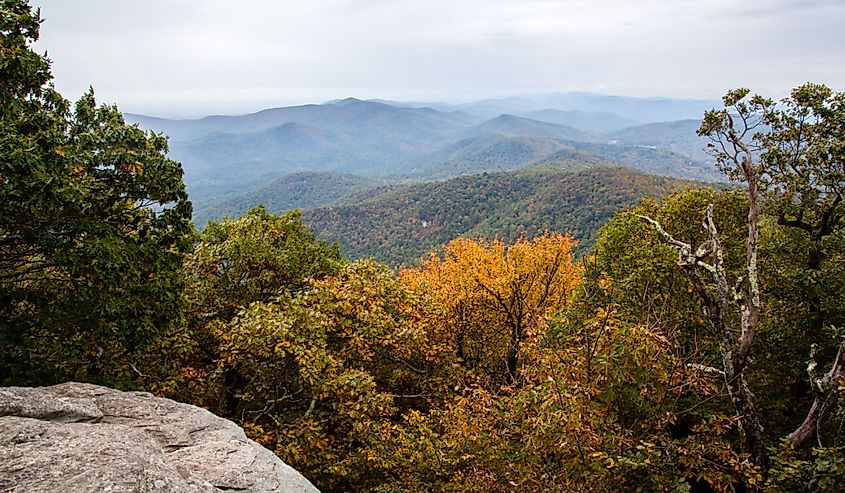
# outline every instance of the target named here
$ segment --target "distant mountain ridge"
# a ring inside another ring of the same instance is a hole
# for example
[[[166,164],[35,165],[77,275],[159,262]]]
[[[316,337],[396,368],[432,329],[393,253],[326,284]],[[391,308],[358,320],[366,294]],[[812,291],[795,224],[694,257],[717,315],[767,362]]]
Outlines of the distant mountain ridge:
[[[365,177],[369,180],[421,180],[440,179],[485,172],[499,172],[564,161],[573,169],[598,163],[605,165],[616,164],[667,176],[695,179],[720,179],[697,142],[689,120],[618,127],[660,115],[688,114],[706,105],[706,101],[630,98],[575,93],[499,99],[456,105],[406,105],[349,98],[324,104],[274,108],[239,116],[212,116],[191,120],[172,120],[128,114],[127,119],[147,129],[164,132],[171,137],[171,157],[182,162],[189,193],[197,211],[203,211],[204,217],[219,217],[212,207],[230,200],[242,201],[245,194],[255,197],[267,196],[266,185],[293,173],[336,173]],[[611,108],[629,114],[637,110],[637,120],[607,110]]]
[[[213,115],[198,119],[173,120],[130,113],[126,114],[128,120],[138,124],[143,128],[163,132],[176,141],[191,140],[215,132],[240,134],[257,132],[288,123],[299,123],[329,129],[343,128],[348,130],[350,123],[361,131],[379,124],[385,128],[391,124],[399,124],[420,129],[432,128],[439,132],[452,125],[462,125],[475,120],[459,112],[442,112],[427,108],[404,108],[376,102],[348,98],[343,100],[325,104],[313,104],[265,109],[251,114],[229,116],[225,115]]]
[[[709,156],[705,150],[707,145],[710,141],[705,137],[698,136],[697,131],[701,124],[701,119],[689,119],[677,121],[653,123],[621,129],[607,134],[608,139],[620,145],[633,145],[650,146],[686,155],[695,160],[709,160]]]
[[[545,137],[533,137],[497,134],[483,134],[467,138],[403,164],[401,173],[398,177],[405,178],[424,177],[428,179],[440,179],[486,172],[495,172],[508,171],[529,166],[551,155],[565,147],[567,141]]]
[[[597,135],[566,125],[549,123],[508,114],[502,114],[469,128],[465,133],[470,136],[490,133],[528,137],[548,137],[567,140],[584,141],[590,142],[599,140]]]
[[[580,110],[570,110],[566,111],[551,109],[544,109],[520,114],[516,115],[529,119],[573,127],[584,131],[601,134],[639,125],[638,121],[622,117],[613,113],[607,112],[591,112]]]
[[[660,97],[633,97],[581,92],[553,93],[500,98],[493,98],[475,102],[455,105],[454,109],[471,113],[485,114],[520,113],[550,109],[564,111],[577,110],[594,113],[610,113],[622,118],[641,123],[648,123],[679,120],[693,118],[700,118],[706,110],[721,107],[721,102],[717,100],[684,99]]]

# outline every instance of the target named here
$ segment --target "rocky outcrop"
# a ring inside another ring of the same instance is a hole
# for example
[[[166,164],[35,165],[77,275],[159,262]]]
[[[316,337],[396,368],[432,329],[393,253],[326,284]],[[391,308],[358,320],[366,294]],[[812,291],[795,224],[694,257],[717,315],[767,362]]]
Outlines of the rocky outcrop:
[[[88,384],[68,383],[50,387],[36,388],[10,387],[0,388],[0,492],[28,493],[33,492],[178,492],[182,493],[231,492],[318,492],[311,483],[265,448],[247,439],[241,428],[200,408],[140,392],[123,392]]]

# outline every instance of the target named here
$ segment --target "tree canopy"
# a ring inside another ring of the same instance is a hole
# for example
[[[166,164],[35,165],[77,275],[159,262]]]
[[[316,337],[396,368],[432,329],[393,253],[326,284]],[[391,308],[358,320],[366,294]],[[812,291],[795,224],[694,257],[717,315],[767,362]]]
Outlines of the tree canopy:
[[[724,98],[725,109],[707,111],[698,134],[711,137],[709,148],[718,165],[731,178],[745,183],[746,214],[745,219],[746,234],[741,241],[744,253],[737,270],[728,269],[725,236],[721,231],[711,202],[701,220],[706,234],[701,243],[679,238],[652,217],[640,213],[639,217],[650,223],[666,244],[677,250],[677,261],[704,311],[720,356],[716,364],[691,363],[723,379],[744,451],[762,470],[769,466],[766,428],[768,419],[759,411],[760,403],[774,400],[767,394],[762,400],[756,388],[766,381],[771,386],[779,380],[766,372],[783,371],[783,367],[755,363],[754,355],[766,335],[768,349],[795,356],[795,347],[777,347],[777,342],[807,343],[809,390],[796,389],[789,415],[804,413],[804,417],[784,439],[795,450],[815,439],[822,447],[823,423],[836,413],[840,381],[845,371],[845,341],[836,341],[842,316],[841,283],[822,274],[828,244],[837,244],[841,231],[843,181],[842,165],[842,94],[835,94],[824,86],[809,84],[796,88],[780,105],[744,89],[730,91]],[[789,258],[797,249],[773,248],[761,250],[767,215],[773,219],[772,234],[781,239],[790,233],[781,228],[794,228],[805,234],[809,241],[795,243],[805,247],[803,273],[824,286],[821,291],[811,287],[807,294],[784,300],[781,280],[796,273],[790,261],[780,264],[781,269],[763,269],[763,262]],[[810,313],[795,326],[785,322],[792,318],[780,311],[786,306],[797,308],[806,301]],[[818,371],[820,350],[830,355],[826,374]],[[841,271],[837,259],[830,265],[825,261],[824,270]],[[781,285],[781,289],[768,290],[769,285]],[[786,362],[788,366],[800,364],[799,360]],[[759,256],[763,250],[772,258]],[[840,445],[834,436],[831,444]]]
[[[73,106],[52,88],[48,58],[33,51],[30,45],[37,39],[40,19],[23,0],[4,0],[0,13],[0,198],[0,381],[52,381],[94,374],[110,355],[147,343],[179,316],[181,254],[189,247],[191,206],[183,184],[181,165],[167,158],[167,139],[126,124],[116,107],[96,105],[92,90]]]
[[[698,133],[711,139],[710,151],[720,169],[743,186],[720,190],[691,188],[620,211],[601,228],[594,247],[577,261],[569,234],[551,230],[525,239],[518,228],[494,238],[452,238],[417,266],[396,271],[372,260],[345,261],[334,245],[310,231],[297,210],[279,216],[259,207],[194,232],[179,164],[167,158],[167,138],[127,125],[116,107],[97,105],[91,90],[73,106],[52,88],[49,61],[30,47],[38,37],[39,17],[24,0],[0,0],[0,384],[27,384],[78,379],[143,389],[199,405],[241,424],[249,436],[274,451],[326,491],[576,491],[583,492],[840,491],[845,483],[844,392],[845,388],[845,236],[844,217],[845,96],[820,85],[804,84],[779,103],[741,89],[727,93],[724,108],[707,112]],[[562,191],[539,169],[517,189],[548,182],[523,213],[548,213],[542,198]],[[504,198],[513,187],[483,188],[482,193]],[[478,215],[469,198],[460,217]],[[490,175],[460,181],[490,183]],[[424,203],[418,217],[431,217]]]

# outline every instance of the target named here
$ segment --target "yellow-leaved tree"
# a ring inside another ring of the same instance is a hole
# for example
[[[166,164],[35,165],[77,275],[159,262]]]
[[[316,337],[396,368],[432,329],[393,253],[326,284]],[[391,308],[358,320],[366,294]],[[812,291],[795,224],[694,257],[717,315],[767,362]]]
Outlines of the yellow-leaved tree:
[[[400,275],[402,283],[428,301],[419,307],[426,311],[428,341],[444,356],[451,356],[460,368],[488,385],[512,384],[518,380],[522,346],[527,340],[544,332],[548,314],[564,309],[581,277],[573,260],[572,249],[575,242],[567,235],[555,233],[539,236],[531,240],[519,240],[509,246],[497,239],[491,241],[456,239],[447,244],[443,255],[433,254],[419,268],[403,270]]]

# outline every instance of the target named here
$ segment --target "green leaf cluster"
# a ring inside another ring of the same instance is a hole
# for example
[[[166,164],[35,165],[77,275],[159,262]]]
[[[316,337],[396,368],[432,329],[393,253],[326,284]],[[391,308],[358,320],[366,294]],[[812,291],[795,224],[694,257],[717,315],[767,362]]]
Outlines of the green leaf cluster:
[[[91,90],[73,107],[50,86],[49,61],[30,47],[37,38],[40,18],[21,0],[4,0],[0,7],[0,247],[0,382],[49,382],[67,379],[96,379],[104,376],[112,358],[151,341],[179,316],[182,253],[189,248],[192,229],[190,221],[191,207],[183,184],[181,165],[167,158],[167,139],[126,124],[117,108],[97,105]]]

